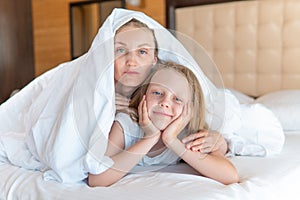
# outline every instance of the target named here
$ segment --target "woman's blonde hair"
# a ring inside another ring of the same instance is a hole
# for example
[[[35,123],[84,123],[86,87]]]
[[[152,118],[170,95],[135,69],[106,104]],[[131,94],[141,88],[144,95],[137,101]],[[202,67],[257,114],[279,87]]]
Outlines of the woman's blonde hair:
[[[205,121],[205,111],[204,96],[201,88],[197,78],[191,70],[186,67],[173,62],[159,62],[155,68],[149,76],[144,82],[141,87],[140,87],[133,93],[131,102],[129,106],[132,111],[130,115],[133,120],[137,122],[138,120],[138,115],[137,110],[140,102],[141,102],[143,95],[145,95],[150,82],[154,74],[160,70],[165,69],[171,69],[183,75],[187,79],[192,95],[192,102],[193,106],[192,113],[192,117],[190,121],[187,126],[187,134],[195,133],[202,129],[207,128]]]

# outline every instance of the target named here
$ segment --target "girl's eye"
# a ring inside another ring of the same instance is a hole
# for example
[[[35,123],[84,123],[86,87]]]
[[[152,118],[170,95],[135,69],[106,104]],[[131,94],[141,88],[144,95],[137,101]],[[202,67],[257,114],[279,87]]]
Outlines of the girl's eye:
[[[152,94],[159,96],[157,95],[162,95],[162,93],[158,91],[151,92],[154,93]]]
[[[182,103],[183,101],[183,100],[177,97],[175,97],[175,101],[178,103]]]

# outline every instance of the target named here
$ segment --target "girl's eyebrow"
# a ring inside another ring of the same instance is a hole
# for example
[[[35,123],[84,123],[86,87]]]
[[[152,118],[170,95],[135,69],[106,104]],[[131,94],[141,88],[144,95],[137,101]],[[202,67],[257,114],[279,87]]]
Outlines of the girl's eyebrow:
[[[177,94],[167,87],[164,86],[160,84],[155,83],[150,81],[151,84],[153,84],[154,90],[157,90],[157,85],[159,89],[161,87],[162,87],[166,89],[172,93],[175,97],[181,99],[183,101],[189,101],[183,96],[185,95],[179,94],[177,92]],[[152,87],[151,89],[153,89]]]

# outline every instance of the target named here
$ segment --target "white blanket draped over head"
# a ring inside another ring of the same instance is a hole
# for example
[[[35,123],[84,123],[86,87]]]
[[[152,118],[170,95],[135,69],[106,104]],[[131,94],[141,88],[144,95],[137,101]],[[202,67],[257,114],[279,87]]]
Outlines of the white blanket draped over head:
[[[142,13],[123,9],[115,9],[100,28],[88,52],[82,56],[72,61],[60,65],[38,77],[7,101],[0,106],[0,162],[9,162],[24,168],[43,171],[45,179],[68,183],[78,182],[84,180],[88,173],[99,174],[112,165],[113,161],[104,155],[107,145],[108,134],[114,119],[115,112],[114,95],[114,46],[113,37],[117,29],[123,24],[133,18],[142,21],[155,30],[159,51],[159,59],[178,62],[192,69],[199,79],[204,92],[208,116],[207,121],[210,127],[230,136],[242,126],[240,105],[234,96],[222,89],[217,89],[213,83],[206,77],[196,62],[192,57],[171,33],[151,18]],[[240,145],[244,138],[239,140],[236,134],[234,140]],[[198,54],[208,57],[204,51]]]

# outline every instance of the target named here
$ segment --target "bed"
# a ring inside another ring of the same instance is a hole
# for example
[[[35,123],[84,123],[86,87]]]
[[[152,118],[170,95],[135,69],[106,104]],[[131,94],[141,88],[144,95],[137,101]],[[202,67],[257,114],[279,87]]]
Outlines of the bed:
[[[144,168],[135,167],[136,173],[132,173],[110,187],[91,188],[84,184],[64,184],[53,181],[44,181],[43,172],[28,170],[5,163],[0,163],[0,199],[116,199],[219,199],[243,199],[247,200],[268,199],[298,199],[300,195],[298,187],[300,183],[300,123],[299,119],[300,107],[299,101],[300,97],[300,43],[297,37],[300,33],[300,2],[282,0],[236,1],[227,3],[223,0],[195,0],[191,1],[177,0],[166,0],[168,27],[188,35],[193,38],[205,48],[217,66],[223,81],[224,87],[229,88],[241,103],[261,103],[271,109],[281,123],[285,133],[285,140],[283,150],[277,155],[264,157],[252,156],[234,156],[230,158],[237,168],[240,176],[240,183],[225,185],[207,178],[195,175],[194,171],[184,163],[160,169],[154,167]],[[199,26],[195,23],[203,21]],[[223,22],[226,18],[230,21]],[[191,24],[186,23],[188,20]]]

